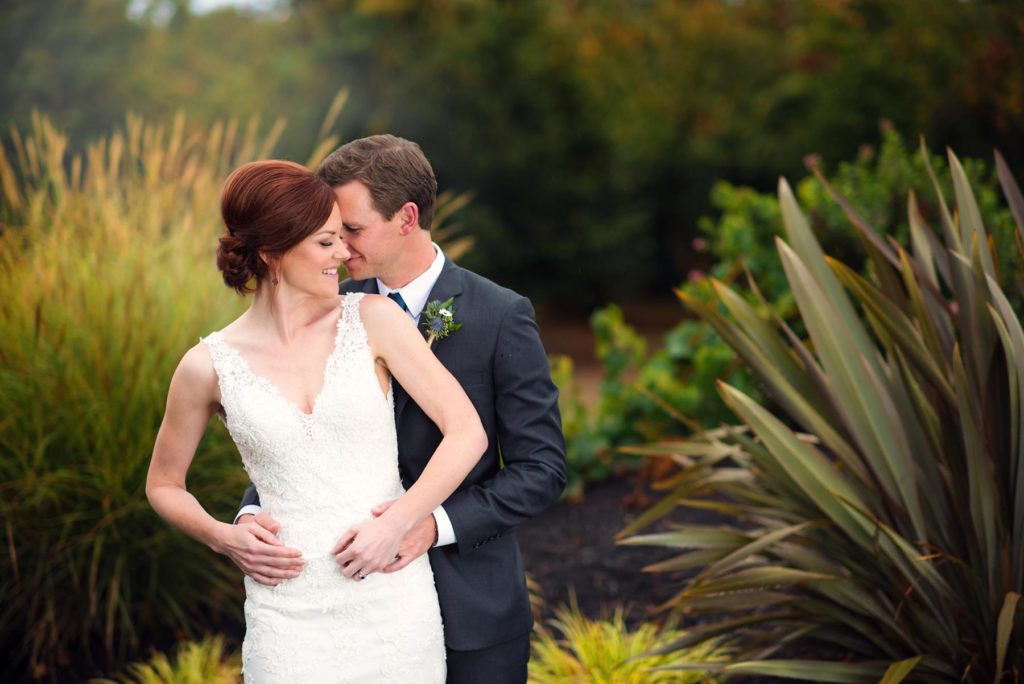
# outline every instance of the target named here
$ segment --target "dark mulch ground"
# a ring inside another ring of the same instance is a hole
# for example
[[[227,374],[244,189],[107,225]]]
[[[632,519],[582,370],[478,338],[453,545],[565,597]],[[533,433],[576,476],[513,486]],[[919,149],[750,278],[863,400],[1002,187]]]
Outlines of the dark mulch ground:
[[[682,577],[678,574],[649,573],[641,571],[645,566],[677,555],[673,551],[658,547],[621,546],[615,543],[614,536],[657,497],[634,478],[622,478],[590,486],[580,503],[561,502],[552,507],[540,516],[520,526],[517,534],[527,573],[540,585],[546,603],[542,618],[551,618],[554,608],[569,602],[573,592],[582,613],[595,619],[609,613],[618,605],[626,605],[631,623],[647,620],[657,620],[664,615],[656,609],[682,588]],[[664,525],[655,525],[654,530],[662,529]]]

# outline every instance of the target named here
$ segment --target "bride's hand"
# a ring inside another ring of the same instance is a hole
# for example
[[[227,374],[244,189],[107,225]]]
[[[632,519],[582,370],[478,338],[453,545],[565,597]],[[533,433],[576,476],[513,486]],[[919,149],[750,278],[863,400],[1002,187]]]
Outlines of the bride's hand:
[[[215,550],[228,556],[245,574],[261,584],[273,586],[299,575],[305,565],[299,550],[283,546],[276,536],[280,526],[268,515],[262,513],[255,517],[247,515],[240,517],[238,524],[229,524],[225,523],[221,526]]]
[[[394,561],[398,554],[401,541],[405,530],[397,527],[385,518],[376,518],[353,526],[344,533],[332,550],[343,576],[359,580],[372,573],[380,570]]]

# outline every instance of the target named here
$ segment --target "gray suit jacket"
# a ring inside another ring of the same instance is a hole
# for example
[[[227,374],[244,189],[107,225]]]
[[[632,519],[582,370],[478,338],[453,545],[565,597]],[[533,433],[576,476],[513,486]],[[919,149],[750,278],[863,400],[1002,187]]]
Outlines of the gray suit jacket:
[[[443,505],[452,523],[458,543],[429,551],[440,602],[447,647],[459,650],[478,650],[524,635],[533,625],[521,558],[515,538],[515,527],[555,502],[565,487],[567,466],[557,396],[530,302],[523,297],[447,260],[428,299],[442,301],[454,296],[455,320],[464,326],[432,346],[437,357],[461,384],[480,415],[489,442],[485,454],[460,486]],[[406,488],[418,478],[443,435],[396,381],[394,390],[400,471]],[[375,280],[341,282],[340,292],[378,293]],[[241,504],[259,503],[255,488],[250,484]]]

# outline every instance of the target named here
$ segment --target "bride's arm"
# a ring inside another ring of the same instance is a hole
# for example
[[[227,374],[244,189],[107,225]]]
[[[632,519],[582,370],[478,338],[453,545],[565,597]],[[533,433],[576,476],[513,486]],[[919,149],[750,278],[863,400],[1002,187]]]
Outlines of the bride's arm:
[[[373,353],[399,382],[413,400],[439,428],[443,437],[417,481],[378,518],[353,527],[342,536],[334,550],[345,576],[353,576],[360,570],[365,574],[379,570],[393,561],[403,536],[452,494],[479,460],[487,446],[487,437],[475,408],[458,382],[436,358],[408,316],[391,301],[383,297],[370,295],[360,301],[360,313]]]
[[[187,490],[185,485],[187,472],[203,434],[218,404],[216,375],[208,351],[197,345],[186,353],[172,377],[164,417],[156,439],[146,482],[146,495],[154,510],[162,517],[187,535],[228,556],[248,575],[264,584],[275,584],[298,573],[296,566],[301,567],[300,552],[283,547],[273,534],[256,524],[232,525],[215,520]]]

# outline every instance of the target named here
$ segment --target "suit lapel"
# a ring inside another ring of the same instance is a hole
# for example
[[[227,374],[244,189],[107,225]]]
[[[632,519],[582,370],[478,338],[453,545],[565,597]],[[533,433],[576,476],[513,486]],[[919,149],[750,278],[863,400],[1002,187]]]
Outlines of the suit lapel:
[[[462,293],[463,283],[461,270],[446,256],[444,265],[440,274],[434,284],[428,297],[428,302],[436,300],[444,301],[451,297],[457,298]],[[402,414],[409,400],[409,396],[397,381],[394,381],[394,391],[396,424],[400,423]],[[444,363],[443,357],[438,357]]]

